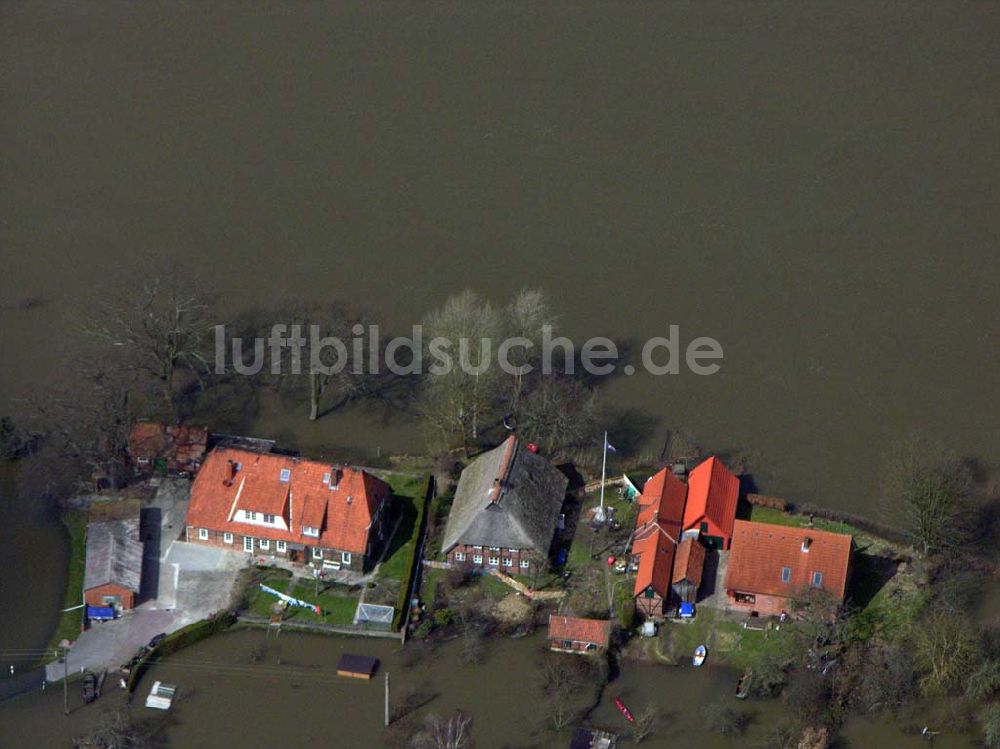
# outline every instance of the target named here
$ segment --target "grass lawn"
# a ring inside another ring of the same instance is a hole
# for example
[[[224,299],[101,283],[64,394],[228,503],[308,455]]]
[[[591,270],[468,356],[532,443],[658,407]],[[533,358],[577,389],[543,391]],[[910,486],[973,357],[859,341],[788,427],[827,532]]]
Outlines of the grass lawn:
[[[694,620],[682,623],[665,623],[661,630],[661,648],[663,652],[672,654],[679,662],[684,663],[690,658],[698,645],[706,645],[709,659],[716,663],[723,664],[739,669],[749,668],[769,655],[781,656],[788,648],[790,639],[788,630],[772,630],[765,632],[744,629],[740,623],[726,617],[713,609],[701,608]]]
[[[70,554],[63,608],[78,606],[82,603],[82,594],[86,557],[86,530],[89,517],[86,511],[70,510],[63,513],[62,520],[70,535]],[[48,646],[54,649],[62,639],[74,641],[80,636],[83,618],[83,609],[77,609],[73,611],[62,613]]]
[[[752,506],[750,518],[753,521],[793,527],[804,527],[808,525],[809,521],[808,517],[804,515],[792,514],[768,507]],[[865,532],[846,523],[826,520],[821,518],[815,518],[812,527],[821,530],[836,533],[858,536],[868,536]]]
[[[360,592],[350,592],[346,586],[338,585],[327,586],[317,597],[315,581],[299,579],[293,590],[288,590],[292,577],[279,571],[267,576],[261,582],[270,587],[304,601],[318,604],[323,612],[323,616],[318,616],[307,608],[293,606],[288,609],[284,620],[289,621],[323,623],[336,626],[352,626]],[[270,617],[272,604],[278,599],[274,596],[261,590],[255,585],[254,589],[249,592],[248,612],[264,617]]]
[[[400,517],[399,525],[389,543],[389,548],[377,574],[380,579],[390,578],[405,584],[410,571],[409,566],[418,537],[422,514],[424,510],[424,499],[428,479],[426,475],[416,476],[393,474],[382,477],[393,489],[394,512]]]

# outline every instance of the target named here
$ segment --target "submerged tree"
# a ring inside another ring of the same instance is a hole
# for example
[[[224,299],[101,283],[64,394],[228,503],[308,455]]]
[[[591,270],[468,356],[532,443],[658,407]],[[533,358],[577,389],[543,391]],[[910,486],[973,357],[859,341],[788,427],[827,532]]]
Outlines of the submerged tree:
[[[128,286],[127,292],[98,301],[82,323],[84,332],[105,342],[122,354],[121,365],[150,376],[159,384],[162,398],[172,414],[177,412],[176,389],[179,372],[190,373],[201,385],[212,370],[211,335],[216,321],[208,296],[175,268],[161,276],[154,276]]]
[[[914,656],[917,667],[922,672],[921,685],[927,694],[947,693],[961,685],[980,659],[981,649],[976,635],[971,626],[964,618],[941,613],[933,613],[914,630]]]
[[[413,746],[417,749],[467,749],[473,745],[471,732],[472,718],[460,711],[447,716],[432,714],[427,716],[423,730],[417,733],[413,740]]]
[[[967,467],[955,457],[946,455],[915,439],[902,445],[890,461],[885,493],[891,514],[909,534],[913,543],[925,556],[959,548],[968,541],[971,535],[967,498],[972,478]]]

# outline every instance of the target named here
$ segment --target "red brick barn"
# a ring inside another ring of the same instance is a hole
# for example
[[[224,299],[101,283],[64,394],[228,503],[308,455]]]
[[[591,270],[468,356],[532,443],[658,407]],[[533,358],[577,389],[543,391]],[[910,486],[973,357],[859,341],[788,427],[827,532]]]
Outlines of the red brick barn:
[[[633,593],[638,613],[647,618],[661,618],[671,590],[671,577],[677,545],[680,537],[687,487],[668,470],[664,468],[648,480],[639,499],[639,509],[631,550],[632,564],[638,568]]]
[[[851,536],[811,529],[736,520],[725,582],[726,593],[733,606],[761,615],[777,615],[783,612],[791,613],[794,601],[814,591],[823,591],[839,602],[844,598],[851,569],[853,541]]]
[[[140,591],[143,561],[143,546],[140,536],[138,517],[112,521],[90,523],[87,528],[85,569],[83,590],[85,604],[92,606],[110,606],[119,611],[133,609]]]
[[[710,548],[725,550],[730,548],[739,494],[739,479],[726,468],[722,461],[713,456],[696,466],[689,475],[687,497],[683,520],[683,530],[698,530],[703,543]]]
[[[610,621],[550,615],[548,625],[548,640],[550,649],[556,651],[574,653],[603,652],[607,650],[612,626]]]

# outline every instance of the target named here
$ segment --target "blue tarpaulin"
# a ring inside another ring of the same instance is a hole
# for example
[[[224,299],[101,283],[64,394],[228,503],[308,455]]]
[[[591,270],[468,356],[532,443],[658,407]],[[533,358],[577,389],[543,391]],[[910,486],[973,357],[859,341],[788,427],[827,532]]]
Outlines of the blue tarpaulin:
[[[87,618],[91,620],[103,621],[106,620],[113,620],[115,617],[115,609],[112,607],[104,607],[86,606],[86,612]]]

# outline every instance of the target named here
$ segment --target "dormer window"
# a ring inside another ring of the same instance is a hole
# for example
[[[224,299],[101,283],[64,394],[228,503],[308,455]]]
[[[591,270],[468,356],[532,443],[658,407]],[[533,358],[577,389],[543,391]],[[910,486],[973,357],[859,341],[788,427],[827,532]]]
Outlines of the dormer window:
[[[802,542],[801,551],[805,553],[809,552],[811,546],[812,540],[810,537],[805,537]]]
[[[317,537],[319,536],[319,529],[311,526],[303,526],[303,534],[308,536]]]
[[[323,476],[322,483],[326,485],[330,484],[331,476],[331,472],[327,472],[323,474]]]
[[[286,483],[290,482],[291,473],[290,469],[286,468],[280,469],[279,479],[281,482]]]

